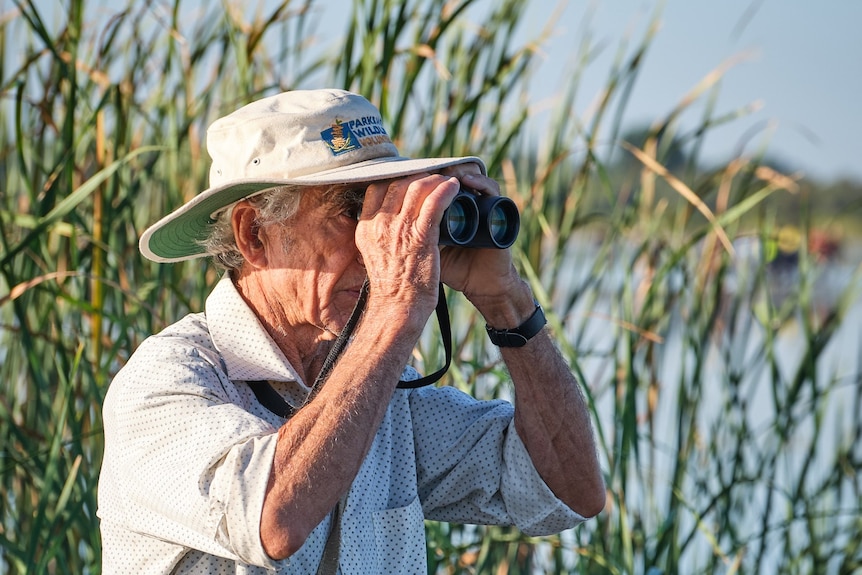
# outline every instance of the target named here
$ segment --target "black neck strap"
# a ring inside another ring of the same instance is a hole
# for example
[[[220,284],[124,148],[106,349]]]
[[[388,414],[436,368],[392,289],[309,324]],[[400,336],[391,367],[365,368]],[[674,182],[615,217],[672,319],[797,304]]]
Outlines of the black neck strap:
[[[267,380],[256,380],[247,382],[257,399],[267,410],[284,419],[288,419],[294,415],[296,409],[287,402],[283,398],[272,386]]]
[[[412,381],[400,381],[397,387],[404,389],[410,389],[422,387],[432,384],[436,382],[443,377],[450,367],[452,354],[452,342],[451,329],[447,304],[443,285],[441,281],[439,285],[438,301],[435,310],[436,315],[444,347],[445,357],[445,363],[440,369],[431,374]]]
[[[346,347],[364,310],[368,293],[368,282],[366,278],[354,309],[347,323],[334,343],[310,392],[306,403],[314,397],[328,377],[338,358]],[[412,381],[399,381],[397,387],[403,389],[412,389],[430,385],[441,379],[448,370],[451,363],[452,349],[451,328],[443,284],[440,282],[437,306],[435,310],[445,351],[445,364],[436,372]],[[285,401],[279,393],[265,380],[249,381],[248,383],[257,399],[266,409],[282,418],[290,418],[297,410]]]

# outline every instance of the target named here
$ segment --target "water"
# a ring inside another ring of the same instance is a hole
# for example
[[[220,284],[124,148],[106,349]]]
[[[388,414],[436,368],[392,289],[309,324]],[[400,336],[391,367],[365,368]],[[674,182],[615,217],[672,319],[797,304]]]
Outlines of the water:
[[[759,263],[753,253],[741,249],[727,285],[726,307],[708,341],[701,349],[696,324],[704,319],[692,314],[693,302],[680,295],[681,304],[668,319],[647,357],[648,339],[636,338],[633,365],[637,374],[638,464],[631,468],[625,494],[629,513],[638,517],[647,536],[656,536],[675,497],[684,501],[676,519],[679,537],[695,536],[682,561],[691,572],[704,568],[715,553],[724,554],[729,565],[739,554],[744,566],[762,553],[761,569],[774,573],[786,559],[785,534],[799,553],[811,542],[811,532],[822,538],[816,544],[838,550],[852,537],[858,538],[859,501],[851,495],[861,488],[858,470],[862,458],[862,445],[853,445],[860,423],[860,351],[862,347],[862,291],[848,288],[862,259],[860,246],[848,246],[842,259],[822,264],[811,286],[811,310],[807,317],[795,312],[778,326],[765,323],[768,300],[778,309],[789,304],[798,291],[801,274],[795,265],[769,267],[766,288],[752,289]],[[597,403],[598,423],[610,444],[618,438],[620,417],[616,368],[628,365],[628,349],[618,327],[624,304],[614,300],[620,282],[631,281],[634,301],[645,274],[618,264],[614,273],[603,270],[605,291],[593,302],[584,297],[567,318],[568,336],[583,354],[578,361]],[[804,363],[809,344],[805,323],[820,326],[841,297],[850,297],[843,321],[818,358],[813,377],[806,378],[796,394],[791,384]],[[581,285],[596,254],[584,249],[573,258],[581,264],[569,274],[570,285]],[[694,444],[692,456],[686,460],[686,478],[673,489],[680,445]],[[684,271],[666,278],[666,289],[684,294]],[[847,451],[857,467],[841,475],[837,456]],[[751,300],[734,314],[730,311],[734,298],[751,293]],[[734,526],[732,537],[722,523],[728,513]],[[838,556],[828,565],[829,573],[838,573]],[[696,397],[694,406],[682,403],[688,395]],[[733,509],[721,509],[716,501],[729,503]]]

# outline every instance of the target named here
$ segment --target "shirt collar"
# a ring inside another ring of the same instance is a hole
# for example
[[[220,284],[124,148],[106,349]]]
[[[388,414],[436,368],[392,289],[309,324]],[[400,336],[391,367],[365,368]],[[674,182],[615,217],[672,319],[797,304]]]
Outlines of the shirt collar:
[[[231,380],[246,381],[267,380],[296,382],[307,390],[308,389],[277,345],[260,323],[257,317],[239,293],[227,274],[217,284],[206,300],[205,307],[207,321],[213,343],[224,360],[228,376]]]

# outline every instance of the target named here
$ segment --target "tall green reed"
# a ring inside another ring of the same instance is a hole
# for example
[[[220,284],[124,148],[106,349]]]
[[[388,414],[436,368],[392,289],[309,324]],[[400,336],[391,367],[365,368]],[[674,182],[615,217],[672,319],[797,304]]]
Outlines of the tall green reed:
[[[265,93],[326,83],[358,90],[379,104],[394,139],[406,154],[480,154],[524,213],[516,261],[544,305],[567,358],[585,383],[608,485],[608,507],[598,519],[557,537],[528,538],[511,528],[428,523],[429,570],[442,573],[540,572],[641,573],[712,572],[850,572],[862,563],[859,485],[860,386],[858,364],[841,371],[830,351],[857,294],[849,289],[823,310],[815,296],[818,267],[802,246],[798,284],[777,298],[766,258],[743,261],[736,249],[747,240],[757,247],[772,242],[778,223],[770,200],[796,184],[763,168],[760,157],[737,158],[707,172],[698,161],[705,133],[748,112],[716,110],[721,67],[647,131],[645,142],[627,150],[638,169],[622,170],[601,143],[621,137],[627,105],[657,28],[658,13],[639,40],[622,42],[593,115],[581,118],[575,107],[581,77],[597,50],[586,31],[572,43],[580,58],[561,87],[556,107],[537,139],[526,95],[543,36],[521,42],[518,29],[526,4],[512,0],[486,5],[476,2],[355,0],[343,30],[334,28],[321,4],[310,1],[200,7],[130,1],[118,7],[68,0],[61,15],[21,0],[2,22],[2,206],[0,210],[0,443],[0,573],[99,572],[96,483],[101,452],[100,406],[108,381],[143,338],[201,305],[216,275],[203,261],[161,266],[144,262],[135,248],[140,230],[205,187],[207,163],[200,139],[211,119]],[[480,319],[458,297],[449,294],[457,345],[455,363],[446,381],[484,397],[510,395],[500,361],[486,343]],[[419,365],[439,360],[439,344],[430,332],[416,351]],[[702,100],[707,101],[697,129],[682,134],[680,117]],[[685,146],[689,161],[679,170],[665,169],[674,143]],[[797,325],[799,353],[781,351]]]

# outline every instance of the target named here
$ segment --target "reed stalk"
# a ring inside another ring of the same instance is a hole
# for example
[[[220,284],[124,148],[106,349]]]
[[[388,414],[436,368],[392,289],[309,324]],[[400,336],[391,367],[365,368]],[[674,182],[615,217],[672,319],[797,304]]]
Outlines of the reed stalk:
[[[776,200],[793,193],[809,211],[813,203],[795,179],[767,169],[760,154],[729,159],[724,165],[705,168],[699,158],[708,132],[752,112],[753,106],[727,111],[719,106],[720,78],[733,73],[732,60],[710,72],[639,140],[624,143],[626,110],[659,27],[660,9],[644,29],[621,41],[603,91],[589,114],[579,109],[580,79],[600,49],[586,30],[572,40],[573,68],[562,72],[555,107],[541,125],[528,104],[531,75],[554,21],[537,37],[525,39],[519,26],[530,3],[433,0],[354,0],[337,26],[314,0],[251,5],[141,2],[107,6],[92,0],[65,0],[60,11],[29,0],[17,0],[0,21],[0,150],[0,574],[101,572],[96,489],[102,450],[101,403],[110,380],[144,338],[201,307],[217,275],[205,261],[168,265],[148,264],[137,252],[137,237],[146,226],[207,187],[202,135],[212,119],[266,93],[325,84],[354,89],[379,104],[393,137],[405,155],[480,155],[522,211],[522,231],[513,255],[546,311],[560,348],[584,384],[608,488],[607,509],[597,518],[570,532],[542,538],[526,537],[513,528],[427,523],[429,573],[851,573],[862,568],[862,414],[862,380],[858,358],[859,277],[842,280],[847,287],[824,299],[824,268],[802,243],[789,273],[769,256],[782,224]],[[482,397],[510,397],[512,392],[497,353],[487,344],[481,319],[455,294],[448,294],[456,342],[454,366],[444,381]],[[432,325],[416,349],[417,366],[436,368],[442,353]],[[699,102],[705,104],[696,128],[683,130],[682,121]],[[804,208],[795,224],[805,237],[813,218]]]

